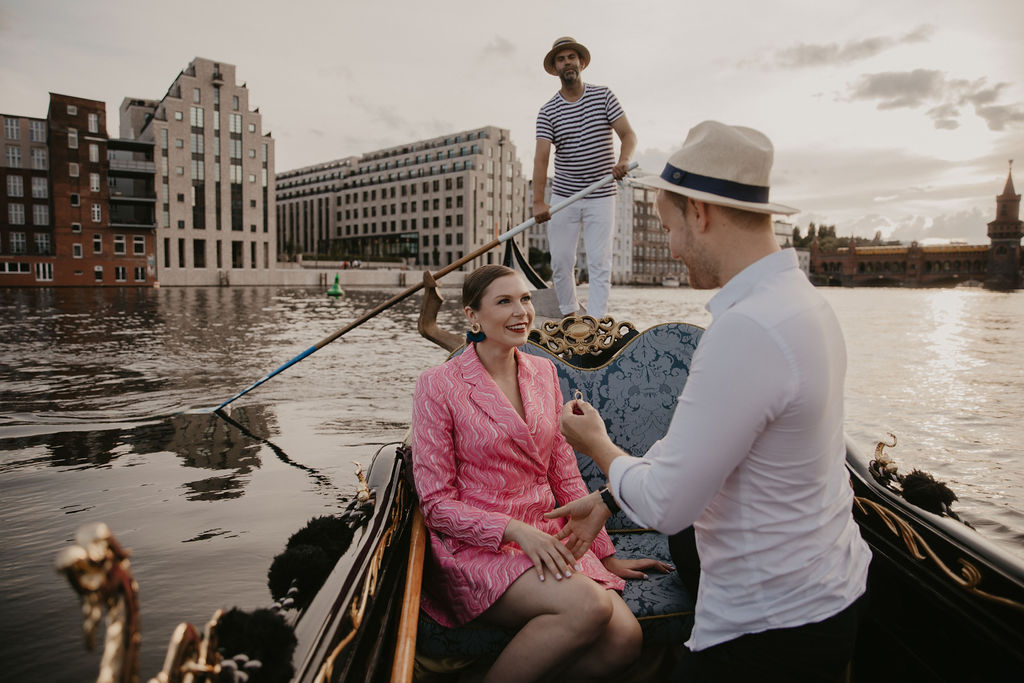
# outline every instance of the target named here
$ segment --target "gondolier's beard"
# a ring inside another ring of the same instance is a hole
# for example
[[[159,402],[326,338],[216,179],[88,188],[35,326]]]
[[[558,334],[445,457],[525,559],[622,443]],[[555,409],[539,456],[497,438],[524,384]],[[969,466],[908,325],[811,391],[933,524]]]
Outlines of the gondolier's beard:
[[[558,72],[561,83],[567,86],[575,85],[579,80],[579,70],[575,67],[567,67]]]

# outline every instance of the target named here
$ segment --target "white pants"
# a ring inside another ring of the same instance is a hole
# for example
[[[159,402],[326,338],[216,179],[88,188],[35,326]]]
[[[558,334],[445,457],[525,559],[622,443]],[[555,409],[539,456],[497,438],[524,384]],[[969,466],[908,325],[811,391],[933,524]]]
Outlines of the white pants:
[[[586,314],[599,318],[606,315],[612,264],[612,241],[615,210],[615,196],[597,198],[583,198],[554,214],[548,224],[548,236],[554,287],[558,299],[560,312],[564,315],[574,313],[580,308],[576,295],[574,274],[579,233],[582,226],[588,267],[589,293]],[[567,198],[552,195],[551,204],[555,205]]]

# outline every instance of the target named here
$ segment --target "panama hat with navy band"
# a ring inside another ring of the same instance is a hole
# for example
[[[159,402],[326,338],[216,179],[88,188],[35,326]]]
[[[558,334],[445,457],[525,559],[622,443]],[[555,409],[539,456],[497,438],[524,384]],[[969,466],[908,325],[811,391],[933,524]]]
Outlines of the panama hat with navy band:
[[[584,69],[588,66],[591,59],[589,51],[586,47],[576,41],[571,37],[565,36],[555,40],[552,48],[546,55],[543,63],[546,72],[552,75],[559,75],[554,67],[554,59],[557,53],[566,49],[571,49],[576,51],[580,61],[580,70]]]
[[[679,194],[699,201],[761,213],[790,215],[800,211],[794,208],[769,202],[770,174],[773,161],[773,146],[769,139],[759,131],[750,128],[728,125],[715,121],[704,121],[690,130],[681,149],[673,154],[660,175],[647,175],[634,180],[638,184]]]

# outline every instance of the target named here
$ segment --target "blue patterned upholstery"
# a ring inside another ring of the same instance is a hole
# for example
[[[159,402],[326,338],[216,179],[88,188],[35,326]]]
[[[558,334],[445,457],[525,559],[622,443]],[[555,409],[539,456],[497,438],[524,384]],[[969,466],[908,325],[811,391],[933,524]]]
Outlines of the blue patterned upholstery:
[[[678,398],[688,377],[691,358],[703,331],[700,327],[681,323],[665,323],[649,329],[632,339],[605,365],[590,370],[572,367],[537,344],[529,343],[520,350],[555,360],[563,398],[569,400],[577,389],[599,410],[615,443],[631,454],[641,455],[666,433]],[[677,573],[665,575],[650,573],[648,580],[627,580],[623,596],[643,628],[645,645],[677,645],[686,640],[692,627],[694,599],[683,587]],[[452,629],[443,628],[421,612],[417,641],[417,656],[434,659],[479,657],[498,654],[514,634],[515,630],[473,625]],[[667,538],[658,532],[640,529],[622,513],[618,513],[606,524],[619,556],[628,558],[651,557],[671,564]],[[581,473],[590,490],[594,490],[605,484],[605,477],[589,458],[578,456]]]

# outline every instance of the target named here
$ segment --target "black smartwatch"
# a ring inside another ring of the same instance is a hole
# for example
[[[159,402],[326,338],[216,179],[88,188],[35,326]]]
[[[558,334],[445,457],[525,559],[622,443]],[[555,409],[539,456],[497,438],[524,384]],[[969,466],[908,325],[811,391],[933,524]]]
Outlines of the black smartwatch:
[[[618,513],[621,509],[611,492],[609,484],[606,484],[599,489],[600,497],[612,514]]]

